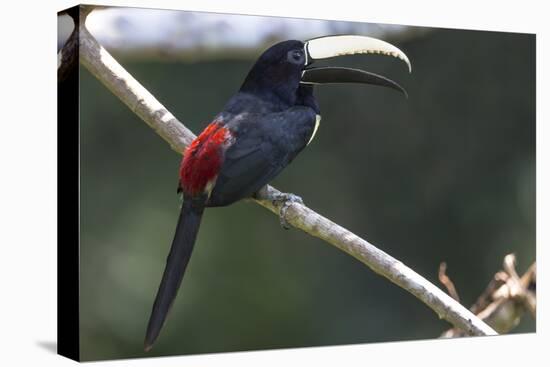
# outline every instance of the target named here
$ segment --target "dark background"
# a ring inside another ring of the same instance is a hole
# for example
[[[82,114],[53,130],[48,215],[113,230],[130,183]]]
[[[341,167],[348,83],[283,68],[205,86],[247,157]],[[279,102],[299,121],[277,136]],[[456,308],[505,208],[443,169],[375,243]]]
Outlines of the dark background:
[[[277,217],[252,202],[206,210],[193,256],[172,312],[152,352],[145,354],[142,348],[145,328],[173,235],[180,205],[176,189],[180,156],[91,75],[81,67],[81,352],[85,360],[437,338],[449,326],[419,300],[377,275],[356,260],[328,244],[297,230],[282,230]],[[464,305],[472,304],[501,266],[504,255],[515,252],[521,272],[535,260],[535,37],[531,35],[431,29],[405,41],[391,41],[408,54],[414,71],[408,76],[405,65],[388,57],[358,56],[338,61],[338,65],[358,67],[388,76],[405,86],[409,94],[408,101],[392,90],[369,86],[328,86],[317,88],[323,119],[315,140],[273,183],[277,188],[302,196],[308,206],[380,247],[435,283],[440,261],[445,261]],[[119,59],[125,68],[195,133],[200,131],[236,91],[254,60],[224,59],[221,54],[217,60],[188,62],[153,59]],[[535,321],[526,315],[514,332],[535,332]]]

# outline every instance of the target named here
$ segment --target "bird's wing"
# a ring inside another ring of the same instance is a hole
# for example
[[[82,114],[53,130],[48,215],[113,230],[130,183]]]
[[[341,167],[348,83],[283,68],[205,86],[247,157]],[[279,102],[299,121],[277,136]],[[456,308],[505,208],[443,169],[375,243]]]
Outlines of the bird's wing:
[[[209,206],[226,205],[243,198],[249,197],[277,176],[295,157],[306,145],[312,133],[315,122],[315,114],[304,108],[294,108],[284,112],[261,115],[252,115],[245,119],[241,119],[235,126],[235,143],[225,151],[224,160],[209,202]]]
[[[269,158],[269,155],[277,154],[273,145],[265,142],[260,142],[257,144],[251,143],[246,148],[246,153],[240,152],[234,153],[240,158],[225,160],[229,163],[220,171],[213,194],[218,192],[224,196],[226,200],[234,201],[251,195],[275,177],[287,164],[277,164],[278,162]],[[282,157],[277,160],[283,162],[284,158]]]

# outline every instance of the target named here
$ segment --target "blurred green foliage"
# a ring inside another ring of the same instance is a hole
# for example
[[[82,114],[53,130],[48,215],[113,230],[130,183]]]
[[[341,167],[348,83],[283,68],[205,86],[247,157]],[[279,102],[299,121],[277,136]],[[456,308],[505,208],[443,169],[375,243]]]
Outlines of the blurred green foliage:
[[[437,338],[448,326],[420,301],[377,275],[356,260],[321,241],[296,230],[283,231],[277,218],[252,202],[206,210],[196,247],[174,307],[153,351],[147,354],[142,351],[144,332],[176,224],[180,202],[175,192],[180,156],[83,68],[81,68],[81,353],[85,360]],[[509,252],[517,253],[521,272],[535,259],[535,37],[531,35],[434,29],[421,37],[398,43],[413,62],[413,74],[409,76],[400,62],[377,56],[347,58],[343,64],[380,73],[401,82],[409,91],[409,100],[391,90],[361,86],[328,86],[317,88],[323,119],[315,141],[273,182],[279,189],[301,195],[309,206],[390,253],[437,284],[438,264],[445,260],[464,304],[473,304]],[[220,60],[190,64],[171,62],[121,60],[126,69],[193,131],[199,132],[238,88],[253,61]],[[515,332],[534,332],[535,322],[527,314]]]

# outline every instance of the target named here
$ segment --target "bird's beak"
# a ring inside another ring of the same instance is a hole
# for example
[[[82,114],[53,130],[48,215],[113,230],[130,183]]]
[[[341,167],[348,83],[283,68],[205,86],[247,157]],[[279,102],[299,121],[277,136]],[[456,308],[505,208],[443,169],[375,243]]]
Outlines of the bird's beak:
[[[367,54],[378,54],[396,57],[407,64],[409,72],[411,72],[411,64],[406,54],[396,47],[386,42],[371,37],[351,35],[343,35],[339,36],[332,36],[317,38],[305,42],[306,66],[317,60],[331,58],[344,55]],[[302,73],[301,83],[308,84],[356,83],[370,84],[388,87],[400,91],[407,97],[405,89],[395,82],[385,77],[362,70],[342,67],[306,67]]]

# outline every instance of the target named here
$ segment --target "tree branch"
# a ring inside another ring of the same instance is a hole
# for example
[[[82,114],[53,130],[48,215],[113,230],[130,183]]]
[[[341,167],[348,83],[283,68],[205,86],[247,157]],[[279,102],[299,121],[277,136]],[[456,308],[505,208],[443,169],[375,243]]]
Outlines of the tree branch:
[[[509,254],[505,256],[503,263],[503,270],[496,273],[485,290],[470,309],[478,317],[501,333],[507,333],[518,325],[522,316],[528,311],[534,319],[536,316],[536,263],[533,263],[520,278],[516,271],[516,259],[514,254]],[[453,328],[444,332],[441,336],[442,338],[461,337],[466,335],[463,330],[457,328]]]
[[[78,48],[79,44],[79,33],[78,35],[79,27],[78,28],[79,20],[79,7],[74,7],[57,15],[60,16],[66,14],[72,18],[74,26],[72,31],[61,50],[58,53],[58,82],[63,82],[72,71],[74,67],[78,65],[78,56],[79,52]]]
[[[303,204],[294,202],[287,205],[283,215],[289,224],[325,241],[356,258],[376,272],[412,294],[436,312],[439,317],[448,321],[453,325],[471,335],[498,335],[494,330],[440,289],[402,263],[353,233],[317,213]],[[164,139],[169,143],[173,150],[181,154],[187,146],[196,136],[180,122],[152,95],[119,64],[94,38],[85,27],[85,18],[81,16],[80,31],[80,62],[115,95]],[[277,200],[282,192],[268,185],[253,200],[278,215],[284,203]]]

